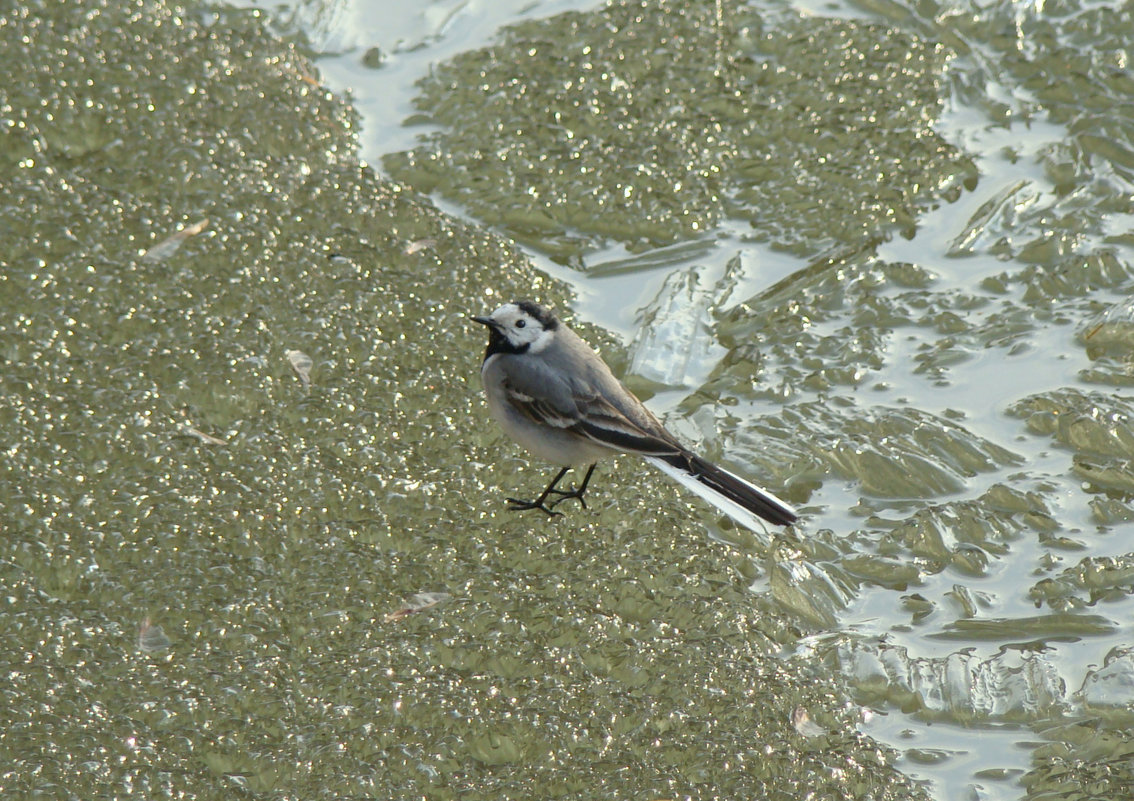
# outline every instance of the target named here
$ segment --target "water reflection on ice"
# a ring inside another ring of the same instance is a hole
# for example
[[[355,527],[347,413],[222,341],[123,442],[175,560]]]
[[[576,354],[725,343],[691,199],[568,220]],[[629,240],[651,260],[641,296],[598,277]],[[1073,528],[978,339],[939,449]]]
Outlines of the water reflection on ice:
[[[698,386],[703,382],[726,351],[716,339],[712,322],[716,313],[728,299],[736,287],[742,272],[740,256],[734,256],[725,267],[724,274],[714,282],[708,275],[705,267],[698,265],[668,274],[654,299],[639,313],[637,334],[630,348],[632,373],[667,387]]]

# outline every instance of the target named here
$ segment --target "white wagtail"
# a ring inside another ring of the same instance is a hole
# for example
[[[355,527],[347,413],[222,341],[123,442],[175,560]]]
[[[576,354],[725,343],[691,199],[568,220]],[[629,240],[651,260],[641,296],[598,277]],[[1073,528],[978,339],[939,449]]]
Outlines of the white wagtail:
[[[744,525],[756,527],[755,515],[777,525],[789,525],[797,519],[796,510],[769,492],[699,457],[678,442],[615,376],[595,351],[548,310],[530,301],[519,301],[503,305],[488,316],[470,318],[489,328],[489,340],[482,368],[482,379],[490,412],[506,433],[537,457],[563,467],[536,501],[507,498],[512,510],[538,509],[555,516],[554,507],[568,498],[576,498],[585,506],[583,496],[598,459],[620,452],[635,453]],[[590,464],[579,488],[567,491],[555,487],[573,465]],[[545,503],[552,493],[560,496],[550,503]]]

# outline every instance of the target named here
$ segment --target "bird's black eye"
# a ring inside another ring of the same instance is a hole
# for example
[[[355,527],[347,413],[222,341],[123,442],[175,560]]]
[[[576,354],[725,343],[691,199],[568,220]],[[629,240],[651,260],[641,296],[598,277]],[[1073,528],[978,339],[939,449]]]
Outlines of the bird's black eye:
[[[526,325],[526,321],[522,319],[520,319],[514,324],[518,328],[524,328]]]

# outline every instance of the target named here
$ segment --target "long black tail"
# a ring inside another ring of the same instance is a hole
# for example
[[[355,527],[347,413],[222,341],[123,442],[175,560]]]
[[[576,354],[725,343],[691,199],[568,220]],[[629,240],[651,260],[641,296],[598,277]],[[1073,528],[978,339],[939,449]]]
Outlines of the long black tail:
[[[792,507],[769,492],[724,469],[717,466],[692,453],[685,452],[671,455],[643,457],[658,468],[670,475],[727,513],[732,514],[724,505],[716,504],[713,494],[733,503],[752,514],[775,525],[790,525],[798,519],[798,514]]]

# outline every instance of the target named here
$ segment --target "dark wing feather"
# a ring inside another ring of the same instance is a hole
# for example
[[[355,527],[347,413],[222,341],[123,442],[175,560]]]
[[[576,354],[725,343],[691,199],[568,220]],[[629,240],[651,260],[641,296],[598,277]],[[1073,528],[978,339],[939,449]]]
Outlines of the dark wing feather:
[[[539,361],[530,359],[520,364],[512,357],[500,356],[505,390],[514,407],[534,422],[558,428],[569,428],[580,420],[581,413],[570,382],[562,372],[558,372]]]
[[[649,431],[641,424],[631,419],[622,411],[601,397],[595,395],[577,399],[585,414],[572,428],[578,433],[601,445],[629,453],[663,456],[675,456],[684,450],[654,421],[657,431]],[[653,421],[651,416],[642,422]]]
[[[571,428],[579,422],[580,414],[579,410],[562,404],[557,404],[545,399],[536,398],[516,390],[510,383],[505,381],[505,389],[513,406],[535,423],[546,425],[558,428]]]
[[[505,388],[514,407],[535,423],[570,430],[600,445],[619,451],[638,454],[674,457],[685,451],[655,422],[656,431],[650,431],[642,424],[633,420],[615,406],[596,393],[579,394],[554,391],[543,393],[541,398],[531,394],[531,385],[520,390],[510,378],[505,381]],[[653,420],[651,415],[641,422],[648,424]]]

